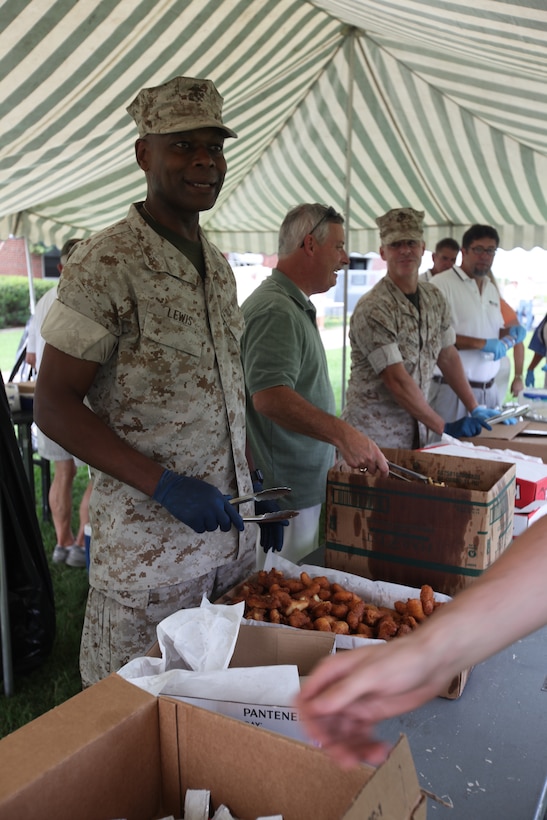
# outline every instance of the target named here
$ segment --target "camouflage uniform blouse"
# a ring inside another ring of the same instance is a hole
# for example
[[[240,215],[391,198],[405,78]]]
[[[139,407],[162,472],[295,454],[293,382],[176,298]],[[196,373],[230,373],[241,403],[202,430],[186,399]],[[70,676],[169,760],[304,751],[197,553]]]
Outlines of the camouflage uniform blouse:
[[[379,375],[387,366],[401,362],[427,398],[435,364],[441,350],[455,342],[455,332],[451,324],[451,315],[445,299],[439,298],[440,292],[433,284],[418,282],[420,312],[387,275],[359,300],[350,320],[351,371],[347,393],[347,402],[342,415],[345,420],[368,435],[381,447],[398,447],[409,449],[416,445],[417,422],[396,402]],[[425,426],[419,423],[419,445],[425,443]]]
[[[206,271],[205,282],[182,253],[151,229],[132,205],[128,217],[76,247],[63,271],[56,303],[42,332],[49,343],[72,356],[102,362],[86,399],[93,411],[124,440],[160,464],[181,473],[207,480],[226,494],[252,492],[245,452],[245,398],[239,344],[244,324],[237,304],[234,274],[222,254],[201,235]],[[94,469],[90,515],[94,532],[90,585],[107,591],[152,589],[198,577],[253,550],[257,532],[195,533],[144,494]]]

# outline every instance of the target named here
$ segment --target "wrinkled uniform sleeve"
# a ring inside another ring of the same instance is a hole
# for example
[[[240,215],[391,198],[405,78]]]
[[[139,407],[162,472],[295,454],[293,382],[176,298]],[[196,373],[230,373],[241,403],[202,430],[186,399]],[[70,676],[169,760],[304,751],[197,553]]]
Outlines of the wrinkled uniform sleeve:
[[[44,322],[42,332],[50,345],[67,354],[86,360],[103,364],[109,359],[117,343],[117,337],[97,322],[84,316],[80,313],[57,300],[52,306]]]

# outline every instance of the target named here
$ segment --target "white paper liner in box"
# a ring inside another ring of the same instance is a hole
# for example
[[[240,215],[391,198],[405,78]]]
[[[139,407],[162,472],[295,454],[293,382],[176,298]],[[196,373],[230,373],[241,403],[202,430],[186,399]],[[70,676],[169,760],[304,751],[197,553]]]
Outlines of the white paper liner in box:
[[[297,565],[283,558],[277,553],[268,551],[263,570],[268,571],[273,568],[279,570],[288,578],[299,578],[301,573],[305,572],[311,576],[325,576],[330,583],[338,583],[346,589],[358,595],[368,603],[393,608],[395,601],[405,601],[409,598],[420,598],[420,589],[381,581],[375,581],[338,570],[304,564]],[[335,640],[336,649],[348,649],[360,647],[366,644],[384,643],[383,640],[363,638],[357,635],[341,635],[337,634]],[[450,596],[434,591],[434,599],[439,602],[447,602],[453,600]],[[257,621],[256,625],[267,625]]]
[[[509,449],[497,449],[467,441],[463,441],[443,435],[441,442],[434,443],[422,448],[423,451],[434,454],[462,456],[463,453],[472,458],[483,458],[500,462],[518,463],[520,461],[527,461],[535,463],[544,463],[541,457],[533,456]]]
[[[204,596],[200,607],[180,610],[165,618],[157,627],[158,641],[166,669],[179,668],[203,672],[227,668],[233,653],[239,630],[240,619],[243,613],[242,608],[235,612],[226,606],[219,607],[210,603]]]
[[[296,665],[276,666],[274,676],[271,667],[227,668],[232,656],[241,624],[243,620],[244,602],[233,605],[213,605],[204,597],[200,607],[180,610],[162,621],[156,629],[162,658],[141,657],[131,660],[117,672],[120,676],[153,695],[170,694],[186,697],[239,701],[243,692],[253,692],[253,703],[261,705],[276,704],[282,706],[291,705],[300,688],[298,669]]]

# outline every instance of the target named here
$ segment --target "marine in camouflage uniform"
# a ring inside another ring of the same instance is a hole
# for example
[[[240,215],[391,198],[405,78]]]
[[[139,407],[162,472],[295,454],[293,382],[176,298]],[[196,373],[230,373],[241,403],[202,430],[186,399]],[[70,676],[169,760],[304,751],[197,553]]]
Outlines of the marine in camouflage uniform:
[[[245,392],[238,344],[244,327],[237,301],[235,278],[226,260],[197,227],[196,244],[204,257],[193,264],[183,250],[186,243],[153,219],[142,204],[132,205],[126,218],[77,247],[63,272],[56,302],[42,331],[51,348],[87,363],[96,363],[91,384],[86,389],[86,403],[99,420],[129,447],[128,460],[134,451],[150,460],[151,469],[163,468],[207,482],[226,496],[253,492],[245,451]],[[104,466],[109,460],[103,452],[101,469],[92,465],[93,490],[90,507],[92,530],[90,588],[82,638],[80,665],[83,684],[88,685],[122,666],[134,655],[144,654],[154,639],[157,623],[179,608],[199,605],[203,594],[213,600],[250,573],[254,567],[256,530],[195,531],[140,489],[112,476]],[[221,125],[219,96],[211,82],[178,78],[157,90],[145,89],[131,106],[141,134],[164,127],[167,132],[189,130],[201,140],[205,129],[222,127],[227,135],[236,135]],[[175,122],[170,112],[173,104],[180,108]],[[241,505],[241,515],[254,509]]]
[[[420,311],[415,307],[395,284],[386,276],[359,300],[350,320],[351,371],[346,398],[347,402],[342,415],[347,422],[370,435],[379,446],[409,449],[424,445],[426,441],[426,428],[397,403],[379,375],[389,365],[401,363],[423,393],[427,397],[438,355],[442,348],[455,343],[455,334],[446,300],[438,298],[439,293],[433,284],[418,282]]]
[[[425,245],[423,241],[423,213],[409,208],[398,208],[389,211],[377,220],[381,241],[380,254],[387,263],[387,274],[376,286],[359,300],[350,320],[351,370],[345,407],[341,417],[355,428],[365,431],[382,447],[410,449],[425,445],[429,429],[439,437],[446,429],[444,420],[428,405],[427,398],[436,363],[448,378],[470,413],[478,406],[466,379],[454,344],[456,339],[447,302],[442,298],[433,284],[419,281],[418,272]],[[459,421],[450,435],[475,435],[480,423],[469,423],[462,433]]]

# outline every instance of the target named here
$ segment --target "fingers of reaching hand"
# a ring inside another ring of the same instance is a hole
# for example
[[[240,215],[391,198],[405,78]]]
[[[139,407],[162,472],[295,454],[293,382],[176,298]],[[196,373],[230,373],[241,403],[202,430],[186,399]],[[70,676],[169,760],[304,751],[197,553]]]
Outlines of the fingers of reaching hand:
[[[373,733],[373,725],[364,721],[356,720],[354,715],[347,715],[342,714],[320,717],[310,722],[303,717],[304,726],[310,737],[342,767],[349,768],[364,762],[373,765],[377,765],[384,761],[390,749],[390,745],[376,738]]]

